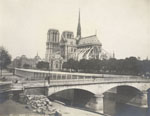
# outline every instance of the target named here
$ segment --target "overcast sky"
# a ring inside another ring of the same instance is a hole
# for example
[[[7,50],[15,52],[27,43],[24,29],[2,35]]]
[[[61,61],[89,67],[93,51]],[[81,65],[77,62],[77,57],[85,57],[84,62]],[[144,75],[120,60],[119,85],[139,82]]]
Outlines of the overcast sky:
[[[67,30],[73,31],[76,36],[76,32],[78,20],[78,13],[80,8],[81,19],[82,37],[87,36],[95,34],[97,29],[97,35],[103,46],[103,49],[111,53],[114,51],[117,58],[123,58],[132,56],[139,57],[144,59],[148,56],[150,59],[150,0],[0,0],[0,46],[4,46],[14,58],[23,54],[30,58],[34,57],[38,52],[41,58],[45,58],[46,45],[47,33],[48,29],[53,28],[58,29],[62,34],[62,31]]]

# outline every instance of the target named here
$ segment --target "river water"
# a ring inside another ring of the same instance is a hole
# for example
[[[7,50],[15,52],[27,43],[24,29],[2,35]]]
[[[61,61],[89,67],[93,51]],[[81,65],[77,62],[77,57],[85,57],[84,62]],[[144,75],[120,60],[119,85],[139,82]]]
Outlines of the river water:
[[[4,105],[1,104],[0,107],[1,105],[0,112],[0,116],[39,116],[43,116],[38,114],[33,114],[22,106],[17,103],[11,102],[6,102],[6,104]],[[150,108],[145,109],[145,108],[134,107],[129,105],[121,104],[117,104],[117,106],[116,111],[114,116],[150,116]],[[87,111],[83,112],[82,113],[80,109],[73,108],[68,110],[66,110],[68,106],[65,106],[61,105],[61,107],[56,107],[61,109],[58,110],[62,110],[60,111],[64,112],[63,116],[69,116],[69,113],[72,116],[77,116],[75,115],[73,115],[73,111],[76,114],[78,113],[79,114],[81,113],[82,116],[86,116],[86,115],[90,114],[90,116],[99,116],[96,114],[91,114]],[[6,111],[8,114],[5,115],[4,113],[4,110],[6,110]],[[103,115],[98,115],[101,116]],[[11,113],[9,113],[7,112],[9,112]],[[14,106],[16,107],[13,107]],[[1,114],[2,112],[2,115]],[[8,115],[9,114],[11,115]]]
[[[122,104],[118,104],[116,111],[116,114],[113,116],[150,116],[150,109],[146,108],[141,108],[129,105]]]
[[[150,92],[148,92],[148,102],[149,108],[142,108],[129,105],[125,104],[117,103],[116,108],[116,112],[115,110],[114,116],[150,116]],[[19,105],[21,104],[10,101],[6,101],[6,103],[2,98],[1,96],[0,103],[0,116],[5,116],[4,113],[5,112],[12,114],[11,116],[18,116],[20,116],[15,114],[22,113],[28,113],[28,114],[28,116],[32,116],[34,115],[29,115],[30,114],[32,114],[32,112],[27,110],[28,109],[25,109],[24,105]],[[68,115],[64,114],[63,116],[68,116],[69,114],[69,110],[70,112],[70,113],[74,110],[72,108],[72,111],[69,109],[67,112],[68,112]],[[67,106],[62,106],[62,107],[59,109],[63,111],[63,107],[65,108]],[[82,116],[83,116],[83,114],[87,114],[87,116],[88,116],[89,113],[87,112],[82,114]],[[90,114],[90,116],[95,116],[94,114]],[[36,115],[35,113],[34,116],[40,116],[38,114]],[[77,110],[76,108],[76,112],[78,112]],[[107,105],[109,105],[108,103]],[[14,115],[13,114],[14,111]],[[7,114],[6,116],[8,116]],[[100,114],[99,116],[101,116]],[[2,114],[4,115],[1,115]]]
[[[148,90],[148,108],[142,108],[129,105],[123,104],[117,104],[115,116],[150,116],[150,90]]]

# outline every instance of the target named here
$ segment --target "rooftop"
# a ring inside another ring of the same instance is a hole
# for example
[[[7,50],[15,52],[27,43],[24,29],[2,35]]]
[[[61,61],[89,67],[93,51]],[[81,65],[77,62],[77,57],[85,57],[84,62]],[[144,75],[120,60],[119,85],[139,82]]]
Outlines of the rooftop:
[[[79,46],[86,45],[98,45],[102,46],[101,42],[99,41],[96,35],[90,35],[92,36],[82,37],[79,41]]]

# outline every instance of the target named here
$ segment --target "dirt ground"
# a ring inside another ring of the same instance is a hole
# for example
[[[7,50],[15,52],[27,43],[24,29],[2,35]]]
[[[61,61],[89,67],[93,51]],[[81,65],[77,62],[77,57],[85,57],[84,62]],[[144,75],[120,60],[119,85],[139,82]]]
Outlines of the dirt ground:
[[[8,101],[4,101],[3,103],[0,103],[0,116],[8,116],[10,114],[26,114],[33,113],[33,112],[26,108],[24,107],[27,106],[16,102],[12,100],[6,100]]]
[[[65,106],[61,104],[54,102],[53,103],[54,107],[63,115],[61,116],[102,116],[102,115],[87,111],[75,108]]]
[[[25,107],[27,105],[21,104],[12,100],[8,100],[2,103],[0,103],[0,116],[10,116],[10,114],[12,114],[11,116],[43,116],[35,113],[34,113],[30,110]],[[99,114],[93,113],[91,112],[78,109],[65,106],[61,104],[54,102],[53,103],[54,107],[63,115],[61,116],[102,116]],[[18,114],[22,114],[23,115],[18,115]]]

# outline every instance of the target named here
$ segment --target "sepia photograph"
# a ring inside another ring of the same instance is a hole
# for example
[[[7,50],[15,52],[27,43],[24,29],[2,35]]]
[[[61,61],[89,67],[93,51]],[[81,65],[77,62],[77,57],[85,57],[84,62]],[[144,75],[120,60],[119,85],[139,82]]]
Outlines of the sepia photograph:
[[[150,116],[150,0],[0,0],[0,116]]]

